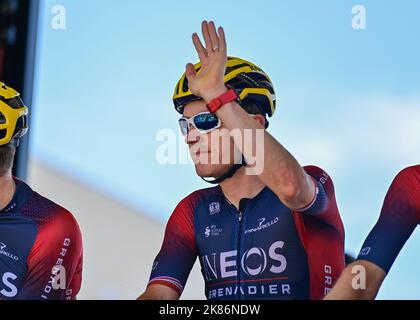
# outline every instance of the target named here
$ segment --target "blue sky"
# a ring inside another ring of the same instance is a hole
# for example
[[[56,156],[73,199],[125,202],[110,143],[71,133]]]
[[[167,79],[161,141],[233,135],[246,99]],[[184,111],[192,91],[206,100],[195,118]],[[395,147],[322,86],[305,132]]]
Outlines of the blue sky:
[[[31,153],[37,158],[114,197],[165,221],[179,200],[195,189],[208,186],[197,177],[191,164],[159,165],[154,157],[160,142],[156,140],[156,133],[163,128],[177,130],[177,114],[172,107],[171,98],[174,86],[187,62],[196,62],[197,58],[190,37],[192,32],[199,31],[201,19],[212,19],[225,27],[228,39],[229,54],[253,61],[270,75],[277,91],[277,112],[271,120],[270,132],[293,153],[302,165],[315,164],[327,171],[334,179],[339,207],[346,227],[346,246],[350,252],[356,253],[378,216],[387,188],[398,171],[407,166],[419,163],[420,153],[420,63],[420,45],[418,41],[420,2],[406,0],[397,2],[332,0],[304,1],[213,1],[199,4],[195,1],[168,2],[161,1],[60,0],[67,13],[66,30],[53,30],[50,25],[55,1],[43,0],[41,8],[35,111],[32,120]],[[419,277],[416,264],[419,260],[420,236],[416,231],[400,255],[381,291],[379,298],[420,298]],[[367,29],[359,32],[351,28],[352,8],[356,4],[363,4],[367,11]],[[187,151],[184,145],[179,152]]]

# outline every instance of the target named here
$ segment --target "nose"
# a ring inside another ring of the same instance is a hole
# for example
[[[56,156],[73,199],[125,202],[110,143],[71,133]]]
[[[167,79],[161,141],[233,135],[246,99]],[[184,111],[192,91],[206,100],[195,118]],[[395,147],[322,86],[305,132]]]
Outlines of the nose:
[[[189,128],[186,138],[185,136],[185,140],[188,145],[191,145],[197,143],[200,139],[200,134],[190,123]]]

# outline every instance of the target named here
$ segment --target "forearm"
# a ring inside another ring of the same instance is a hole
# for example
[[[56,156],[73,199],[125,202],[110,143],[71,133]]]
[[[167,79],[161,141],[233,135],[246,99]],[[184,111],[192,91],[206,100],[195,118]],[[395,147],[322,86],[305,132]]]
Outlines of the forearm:
[[[352,288],[352,280],[354,276],[351,272],[351,268],[349,267],[344,270],[339,279],[333,288],[326,296],[323,300],[367,300],[370,298],[366,294],[366,290],[359,290],[361,289],[356,290]]]
[[[339,279],[332,289],[324,299],[327,300],[371,300],[375,299],[382,283],[386,275],[385,272],[378,267],[366,261],[361,261],[359,260],[349,265],[342,273]]]
[[[247,163],[251,165],[252,169],[265,184],[278,195],[281,200],[291,209],[298,209],[304,207],[312,200],[314,193],[314,186],[305,172],[296,159],[275,139],[267,132],[261,124],[247,114],[245,110],[235,102],[231,102],[219,109],[216,113],[226,128],[234,133],[233,137],[236,145],[243,155]]]
[[[239,150],[263,183],[273,191],[287,207],[293,210],[300,209],[310,203],[315,193],[315,187],[313,183],[293,156],[270,135],[266,132],[261,124],[250,116],[235,102],[224,103],[216,112],[224,127],[229,130]],[[227,92],[225,75],[227,58],[227,44],[223,28],[216,29],[213,22],[202,21],[202,29],[205,45],[204,47],[197,34],[193,34],[193,42],[199,56],[201,65],[199,73],[191,63],[187,64],[185,74],[188,81],[188,86],[193,94],[200,97],[209,104],[215,99]],[[249,133],[250,139],[245,139]],[[254,163],[253,154],[256,160]]]
[[[179,295],[176,291],[166,286],[155,284],[156,285],[152,285],[148,286],[145,292],[136,299],[138,300],[178,300],[180,296]]]
[[[162,300],[164,299],[160,299],[160,297],[156,295],[152,294],[151,293],[146,291],[147,292],[145,292],[138,297],[137,300]]]

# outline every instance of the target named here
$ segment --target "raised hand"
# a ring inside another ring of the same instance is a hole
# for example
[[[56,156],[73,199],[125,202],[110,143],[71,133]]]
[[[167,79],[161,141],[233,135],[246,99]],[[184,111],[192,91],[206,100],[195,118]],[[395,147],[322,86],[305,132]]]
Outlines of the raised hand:
[[[186,67],[186,76],[188,80],[188,86],[192,93],[202,98],[208,102],[223,93],[227,91],[227,90],[224,84],[224,76],[226,68],[227,54],[227,47],[225,35],[223,28],[219,26],[217,33],[214,22],[202,21],[202,33],[205,43],[205,47],[202,43],[197,33],[192,34],[192,39],[201,63],[201,69],[197,74],[192,63],[188,63]]]

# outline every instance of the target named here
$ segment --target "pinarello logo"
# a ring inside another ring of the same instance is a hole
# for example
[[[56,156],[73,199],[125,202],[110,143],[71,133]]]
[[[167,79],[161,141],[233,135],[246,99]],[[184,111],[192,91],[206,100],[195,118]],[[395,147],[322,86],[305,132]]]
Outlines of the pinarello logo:
[[[2,242],[0,242],[0,255],[3,255],[13,260],[18,261],[19,259],[19,257],[6,251],[7,245]]]
[[[270,227],[275,224],[279,222],[279,217],[276,217],[276,218],[270,221],[266,222],[266,218],[261,218],[257,220],[258,224],[258,226],[245,230],[245,234],[249,233],[256,232],[263,230]]]

